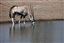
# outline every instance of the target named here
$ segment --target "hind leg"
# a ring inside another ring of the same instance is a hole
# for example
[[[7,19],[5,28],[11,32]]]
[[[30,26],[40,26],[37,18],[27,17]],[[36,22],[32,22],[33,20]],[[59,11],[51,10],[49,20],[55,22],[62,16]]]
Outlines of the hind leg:
[[[15,12],[12,17],[12,24],[14,27],[15,23]]]
[[[14,22],[14,18],[12,18],[12,27],[16,26],[15,25]]]

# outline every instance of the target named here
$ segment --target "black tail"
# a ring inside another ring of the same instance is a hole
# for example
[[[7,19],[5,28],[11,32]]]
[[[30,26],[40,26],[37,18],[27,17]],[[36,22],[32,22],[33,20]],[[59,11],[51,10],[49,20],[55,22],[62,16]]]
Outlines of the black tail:
[[[11,12],[14,7],[16,7],[16,5],[15,5],[11,7],[9,12],[9,16],[11,19],[11,13],[13,12]]]

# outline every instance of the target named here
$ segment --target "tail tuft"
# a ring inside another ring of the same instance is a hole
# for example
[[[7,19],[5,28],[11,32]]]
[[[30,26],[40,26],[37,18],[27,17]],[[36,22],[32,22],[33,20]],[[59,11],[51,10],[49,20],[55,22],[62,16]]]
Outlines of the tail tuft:
[[[11,7],[9,12],[9,16],[11,19],[11,12],[12,14],[11,10],[15,7],[17,6],[15,5]]]

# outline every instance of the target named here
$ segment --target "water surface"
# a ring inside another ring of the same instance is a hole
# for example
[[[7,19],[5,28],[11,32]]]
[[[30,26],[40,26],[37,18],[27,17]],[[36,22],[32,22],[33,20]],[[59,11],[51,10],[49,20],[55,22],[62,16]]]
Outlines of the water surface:
[[[21,24],[20,28],[18,24],[16,24],[15,27],[12,27],[12,24],[0,24],[0,43],[64,43],[64,21],[38,21],[33,25],[29,22],[25,23],[27,24],[25,26],[22,22]]]

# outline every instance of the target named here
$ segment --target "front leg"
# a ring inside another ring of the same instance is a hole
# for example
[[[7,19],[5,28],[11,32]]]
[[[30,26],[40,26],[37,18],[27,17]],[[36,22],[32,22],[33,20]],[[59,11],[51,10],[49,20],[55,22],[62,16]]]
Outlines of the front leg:
[[[20,28],[20,19],[18,23],[19,23],[19,30]]]

